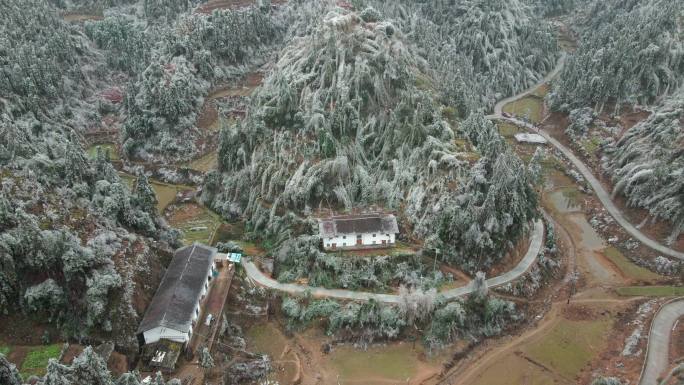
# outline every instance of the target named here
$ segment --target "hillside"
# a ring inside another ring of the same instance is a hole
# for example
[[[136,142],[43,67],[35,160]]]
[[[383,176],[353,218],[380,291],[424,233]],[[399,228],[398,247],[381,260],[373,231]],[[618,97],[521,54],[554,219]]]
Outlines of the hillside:
[[[90,160],[81,147],[80,130],[96,108],[89,98],[95,83],[93,70],[99,57],[90,53],[82,36],[61,21],[44,2],[9,1],[1,4],[0,9],[6,17],[0,33],[11,38],[0,40],[0,52],[5,53],[0,88],[5,91],[1,100],[0,131],[0,262],[0,313],[13,315],[19,312],[49,322],[65,336],[77,338],[106,336],[126,348],[136,343],[133,334],[140,309],[134,303],[144,303],[148,288],[139,283],[156,279],[148,268],[159,266],[159,250],[175,244],[176,235],[157,216],[152,193],[146,179],[142,176],[131,193],[102,152],[95,160]]]
[[[603,110],[609,103],[618,114],[623,104],[632,105],[652,104],[675,91],[684,79],[684,31],[682,23],[684,15],[684,6],[681,2],[665,0],[613,0],[602,2],[594,2],[577,24],[580,35],[579,49],[570,57],[548,100],[552,108],[565,111],[582,107],[593,107],[597,110]]]
[[[444,259],[473,270],[492,265],[523,232],[529,220],[536,215],[536,197],[522,163],[507,147],[492,124],[481,115],[473,115],[456,129],[443,115],[443,110],[429,85],[433,83],[425,64],[407,42],[401,30],[390,21],[381,21],[376,11],[369,8],[359,13],[334,7],[308,36],[293,40],[279,55],[280,59],[253,99],[246,120],[222,130],[219,151],[220,174],[209,175],[202,197],[227,218],[246,217],[253,236],[264,238],[276,246],[292,238],[312,231],[309,215],[320,209],[348,210],[375,205],[398,211],[407,225],[407,235],[426,239],[426,246],[441,250]]]
[[[684,230],[684,88],[680,88],[674,95],[657,108],[651,116],[630,129],[613,145],[605,148],[604,166],[612,177],[615,184],[613,194],[625,194],[629,205],[646,208],[655,217],[665,219],[672,223],[672,233],[669,239],[674,241]]]
[[[374,0],[361,2],[370,4],[393,19],[407,35],[407,39],[414,44],[418,53],[428,61],[431,75],[440,81],[435,84],[443,102],[455,107],[461,116],[466,117],[469,113],[483,109],[490,110],[498,100],[526,89],[540,79],[553,68],[559,53],[554,33],[548,21],[540,18],[534,8],[519,0],[506,1],[469,0],[456,2],[442,0],[418,1],[398,1]]]

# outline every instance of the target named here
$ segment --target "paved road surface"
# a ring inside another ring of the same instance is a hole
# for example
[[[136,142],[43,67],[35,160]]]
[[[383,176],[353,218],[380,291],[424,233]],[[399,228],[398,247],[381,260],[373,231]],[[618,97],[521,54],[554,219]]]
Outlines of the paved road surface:
[[[541,80],[537,83],[526,90],[520,93],[510,97],[501,100],[495,105],[493,114],[485,117],[492,119],[497,119],[502,117],[503,108],[505,105],[517,100],[525,97],[533,93],[536,89],[542,85],[547,83],[556,76],[558,75],[564,66],[567,56],[564,51],[559,58],[554,69],[549,73]]]
[[[678,319],[684,316],[684,298],[680,298],[663,306],[656,314],[652,323],[649,338],[647,354],[639,383],[641,385],[657,385],[658,378],[665,375],[669,367],[669,349],[671,334],[673,328]]]
[[[622,213],[615,205],[611,198],[611,194],[607,192],[596,178],[588,167],[567,148],[554,138],[547,133],[541,130],[538,131],[534,125],[522,121],[514,118],[499,117],[498,119],[505,120],[530,130],[541,135],[560,151],[579,171],[592,187],[601,203],[617,222],[621,226],[633,237],[654,250],[665,255],[679,259],[684,261],[684,253],[669,248],[650,238],[637,229]]]
[[[542,135],[554,146],[562,152],[580,172],[593,188],[597,196],[605,208],[622,227],[633,237],[654,250],[665,255],[679,259],[684,261],[684,253],[671,249],[664,245],[650,238],[637,229],[630,221],[626,219],[622,213],[614,204],[609,193],[605,190],[601,184],[594,176],[589,168],[567,148],[555,139],[545,132],[539,130],[533,125],[514,118],[507,118],[502,116],[503,106],[528,95],[541,85],[547,83],[557,75],[562,69],[565,63],[566,55],[564,52],[559,59],[553,71],[552,71],[534,86],[519,94],[499,101],[495,106],[493,115],[488,115],[487,118],[494,119],[505,120],[533,131]]]
[[[248,276],[258,284],[265,287],[294,294],[302,294],[309,290],[314,297],[324,297],[350,300],[367,301],[371,299],[384,303],[400,303],[400,296],[392,294],[380,294],[367,292],[338,289],[328,289],[289,283],[280,283],[263,274],[252,261],[245,259],[243,265]],[[530,245],[525,255],[518,265],[511,270],[501,275],[486,280],[489,287],[499,286],[510,282],[518,278],[526,272],[536,259],[542,248],[544,235],[544,227],[541,220],[536,220],[530,239]],[[448,299],[453,299],[473,292],[472,285],[466,286],[439,292]]]

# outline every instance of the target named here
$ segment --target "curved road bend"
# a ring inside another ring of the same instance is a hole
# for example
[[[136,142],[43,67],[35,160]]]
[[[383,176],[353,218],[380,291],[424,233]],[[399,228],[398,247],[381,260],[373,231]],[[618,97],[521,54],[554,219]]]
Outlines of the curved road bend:
[[[682,260],[684,260],[684,252],[679,252],[669,248],[650,238],[637,229],[630,221],[626,219],[620,210],[615,205],[611,198],[611,196],[593,174],[589,168],[566,147],[546,132],[539,130],[533,125],[514,118],[507,118],[502,116],[497,119],[508,121],[512,123],[525,128],[541,135],[562,153],[579,171],[592,187],[596,195],[606,209],[621,226],[632,236],[647,246],[660,253]]]
[[[527,96],[536,91],[536,89],[545,84],[551,82],[549,81],[559,74],[563,68],[567,57],[567,55],[564,51],[559,58],[554,69],[538,82],[526,90],[520,93],[501,100],[497,102],[494,108],[494,113],[491,115],[487,115],[486,118],[493,119],[497,119],[502,116],[503,108],[505,105]]]
[[[250,260],[246,259],[243,263],[247,276],[260,285],[269,288],[293,294],[302,294],[308,291],[315,297],[326,297],[346,300],[365,301],[372,299],[384,303],[400,303],[400,296],[392,294],[384,294],[338,289],[329,289],[289,283],[280,283],[267,276]],[[496,287],[511,282],[526,273],[536,259],[542,248],[544,235],[544,227],[541,220],[536,220],[530,238],[530,245],[523,259],[512,269],[501,275],[486,280],[488,287]],[[469,294],[473,292],[472,284],[470,285],[439,292],[448,299],[452,299]]]
[[[665,374],[669,367],[669,349],[671,334],[677,320],[684,316],[684,298],[681,298],[666,304],[658,310],[652,322],[650,330],[647,352],[639,384],[642,385],[657,385],[659,377]]]

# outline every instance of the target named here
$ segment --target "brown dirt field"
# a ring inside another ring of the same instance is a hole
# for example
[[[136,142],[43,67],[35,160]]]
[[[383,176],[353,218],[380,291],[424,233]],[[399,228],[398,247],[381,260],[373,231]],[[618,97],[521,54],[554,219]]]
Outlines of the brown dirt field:
[[[563,307],[561,311],[563,318],[574,321],[581,321],[592,320],[596,318],[596,311],[588,306],[580,304],[571,303],[567,306]]]
[[[624,379],[630,380],[630,383],[636,383],[641,371],[643,362],[643,357],[646,346],[646,339],[642,338],[636,347],[636,351],[642,350],[642,354],[631,356],[622,356],[626,338],[634,331],[636,325],[630,325],[640,301],[633,301],[626,307],[612,310],[616,320],[613,324],[607,346],[592,363],[592,370],[584,372],[579,383],[590,384],[594,376],[599,374],[605,376],[614,376]],[[645,325],[643,330],[648,330],[649,325]]]
[[[197,13],[211,14],[214,10],[229,9],[236,9],[245,8],[256,4],[256,0],[209,0],[204,4],[197,8]]]
[[[126,356],[120,353],[116,352],[112,352],[108,361],[108,368],[114,375],[119,376],[124,373],[129,371],[128,360]]]
[[[9,362],[13,363],[19,368],[23,362],[30,349],[28,346],[12,346],[12,350],[9,354],[7,358]]]
[[[621,136],[628,130],[638,123],[646,119],[650,116],[650,112],[638,110],[633,112],[627,113],[620,115],[619,123],[623,128],[623,130],[620,136]]]
[[[193,203],[189,203],[181,205],[177,206],[174,206],[173,211],[167,216],[170,224],[183,223],[195,218],[203,212],[203,208],[199,204]]]
[[[197,9],[197,13],[211,14],[214,10],[229,9],[236,9],[245,8],[256,4],[256,0],[209,0],[204,4]],[[285,4],[288,0],[273,0],[270,2],[274,5],[280,5]]]
[[[81,354],[85,348],[81,345],[77,344],[70,344],[69,347],[62,358],[61,362],[65,364],[70,364],[73,362],[74,358]]]
[[[264,73],[256,71],[248,74],[246,76],[235,83],[221,85],[212,90],[207,97],[207,100],[212,100],[225,97],[248,96],[253,92],[255,88],[259,87],[263,83]]]
[[[196,124],[199,129],[207,130],[215,123],[218,118],[218,111],[212,101],[207,100],[204,104],[200,113],[198,116]]]
[[[8,315],[0,317],[0,344],[11,345],[42,345],[41,337],[47,329],[53,339],[58,337],[60,333],[54,326],[41,322],[37,322],[33,319],[25,316],[19,313]]]

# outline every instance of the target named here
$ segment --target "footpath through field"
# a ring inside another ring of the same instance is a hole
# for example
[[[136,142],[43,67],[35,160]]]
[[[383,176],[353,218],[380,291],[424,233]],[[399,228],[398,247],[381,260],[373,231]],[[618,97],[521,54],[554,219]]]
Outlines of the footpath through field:
[[[262,286],[292,294],[303,294],[309,292],[315,297],[322,297],[360,301],[367,301],[372,299],[384,303],[399,303],[401,299],[400,295],[390,294],[384,294],[338,289],[329,289],[289,283],[280,283],[267,276],[249,259],[245,259],[243,265],[249,278],[258,284]],[[526,273],[537,258],[542,248],[544,235],[544,226],[541,220],[536,220],[530,238],[530,244],[526,253],[522,260],[512,269],[503,274],[486,280],[488,287],[496,287],[513,281]],[[447,299],[454,299],[469,294],[473,292],[472,284],[469,285],[439,292]]]

